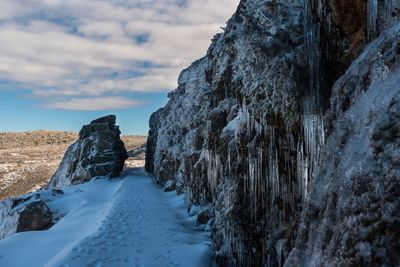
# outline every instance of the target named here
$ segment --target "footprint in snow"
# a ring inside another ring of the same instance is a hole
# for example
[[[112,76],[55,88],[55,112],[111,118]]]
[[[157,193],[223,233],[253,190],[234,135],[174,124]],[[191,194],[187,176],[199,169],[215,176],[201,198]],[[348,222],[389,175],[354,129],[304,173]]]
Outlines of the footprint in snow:
[[[165,255],[159,255],[154,258],[156,260],[161,260],[167,258]]]

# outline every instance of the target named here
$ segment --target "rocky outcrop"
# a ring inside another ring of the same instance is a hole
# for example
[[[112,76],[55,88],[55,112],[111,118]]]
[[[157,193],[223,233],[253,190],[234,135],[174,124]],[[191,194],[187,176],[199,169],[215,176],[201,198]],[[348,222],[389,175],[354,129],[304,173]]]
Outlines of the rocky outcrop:
[[[123,169],[125,161],[128,157],[126,150],[123,143],[120,138],[120,132],[119,127],[115,125],[117,118],[113,115],[109,115],[92,121],[90,124],[83,126],[79,133],[79,139],[69,147],[58,169],[51,179],[49,184],[49,188],[59,188],[73,184],[85,182],[97,176],[117,177]]]
[[[282,266],[291,252],[287,265],[302,266],[348,265],[361,265],[375,262],[378,251],[389,257],[377,262],[398,265],[400,261],[392,254],[399,245],[390,236],[398,236],[394,226],[398,224],[396,195],[399,190],[395,177],[399,177],[396,162],[398,151],[398,138],[396,134],[383,134],[383,129],[392,129],[395,133],[398,118],[395,112],[387,118],[388,110],[396,110],[395,89],[399,54],[398,27],[378,35],[392,25],[398,25],[397,11],[400,4],[396,1],[357,1],[350,3],[332,0],[304,1],[259,0],[255,1],[242,1],[223,33],[215,36],[206,56],[194,63],[180,74],[177,89],[169,94],[170,99],[167,105],[151,116],[145,168],[163,185],[167,180],[175,180],[178,192],[184,192],[189,203],[213,207],[213,220],[212,235],[217,252],[217,261],[222,266]],[[371,227],[371,236],[364,236],[367,227]],[[377,97],[378,91],[385,92],[384,97]],[[370,208],[375,199],[379,203]],[[378,40],[368,43],[379,35]]]

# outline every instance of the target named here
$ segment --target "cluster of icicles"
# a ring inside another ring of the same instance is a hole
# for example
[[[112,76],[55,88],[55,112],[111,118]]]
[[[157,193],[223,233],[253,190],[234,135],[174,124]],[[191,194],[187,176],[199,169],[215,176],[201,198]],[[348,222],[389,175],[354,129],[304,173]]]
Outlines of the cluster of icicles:
[[[288,125],[282,136],[282,130],[269,124],[267,118],[261,114],[257,114],[253,109],[249,109],[244,101],[240,111],[247,118],[244,130],[247,142],[247,155],[241,155],[237,150],[240,144],[227,148],[227,155],[220,155],[214,150],[203,150],[197,165],[201,162],[206,170],[202,173],[207,173],[207,186],[214,200],[218,199],[218,194],[223,194],[223,205],[227,211],[237,208],[237,199],[230,199],[234,196],[243,195],[242,201],[247,205],[250,218],[253,222],[258,222],[260,227],[265,231],[269,229],[276,229],[295,222],[301,210],[301,205],[307,196],[308,186],[313,177],[315,169],[318,163],[322,147],[324,143],[324,129],[322,116],[316,115],[310,115],[302,116],[302,126],[301,133],[292,133]],[[245,237],[240,236],[240,230],[236,229],[237,225],[231,224],[228,220],[224,229],[225,254],[241,257],[246,254],[237,252],[243,249]],[[243,187],[234,188],[243,192],[228,192],[229,188],[222,188],[228,184],[230,179],[243,179]],[[284,258],[285,240],[279,240],[278,261]],[[244,175],[239,177],[236,168],[240,161],[246,168]],[[273,265],[276,259],[267,254],[265,261]],[[187,186],[188,198],[192,197],[193,186]],[[197,179],[202,179],[198,177],[191,177],[192,183]],[[239,262],[244,265],[250,262]]]
[[[398,14],[400,11],[400,0],[368,0],[367,7],[368,12],[367,31],[368,36],[369,40],[373,39],[382,29],[386,29],[390,27],[395,21],[398,21],[400,14]]]

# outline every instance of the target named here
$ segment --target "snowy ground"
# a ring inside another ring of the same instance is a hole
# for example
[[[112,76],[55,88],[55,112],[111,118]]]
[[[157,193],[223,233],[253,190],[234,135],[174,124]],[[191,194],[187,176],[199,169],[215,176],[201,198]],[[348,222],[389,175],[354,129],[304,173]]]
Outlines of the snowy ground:
[[[65,209],[69,207],[69,212],[59,223],[47,231],[19,233],[0,241],[0,266],[60,266],[64,267],[71,266],[152,266],[208,266],[212,265],[213,251],[210,240],[207,234],[197,229],[194,222],[194,218],[189,218],[186,214],[183,198],[176,195],[175,192],[165,193],[147,176],[142,172],[132,172],[126,178],[109,181],[104,179],[69,188],[65,195],[60,199],[49,204],[53,208]]]

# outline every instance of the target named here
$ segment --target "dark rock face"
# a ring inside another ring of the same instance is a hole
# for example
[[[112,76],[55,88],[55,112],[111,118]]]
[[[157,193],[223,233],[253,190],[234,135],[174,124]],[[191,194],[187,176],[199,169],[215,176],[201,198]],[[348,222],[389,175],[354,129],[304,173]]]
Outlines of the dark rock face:
[[[386,17],[389,12],[397,12],[399,1],[337,1],[333,0],[303,1],[258,0],[241,2],[236,13],[228,23],[223,34],[215,36],[206,56],[194,63],[180,74],[177,89],[169,94],[169,103],[151,116],[145,168],[162,184],[167,180],[175,180],[178,192],[185,192],[189,203],[206,206],[212,204],[214,220],[212,235],[217,252],[217,262],[222,266],[281,266],[286,262],[287,266],[332,266],[367,265],[376,262],[389,265],[398,265],[399,261],[394,252],[398,247],[398,182],[398,146],[396,101],[399,53],[399,17]]]
[[[69,147],[58,169],[52,178],[49,185],[50,188],[59,188],[73,184],[85,182],[97,176],[103,176],[114,177],[118,176],[123,169],[124,163],[128,156],[123,143],[120,138],[120,134],[119,127],[115,125],[116,119],[115,115],[111,115],[94,120],[90,124],[83,126],[79,134],[79,139]]]

